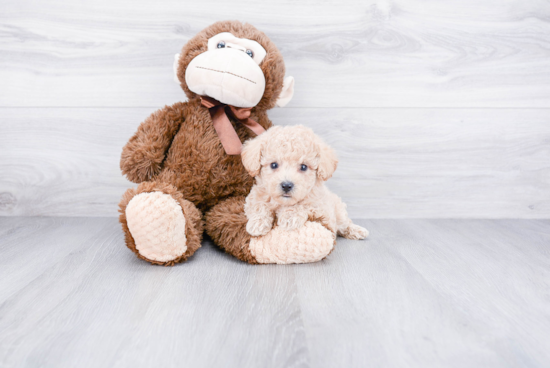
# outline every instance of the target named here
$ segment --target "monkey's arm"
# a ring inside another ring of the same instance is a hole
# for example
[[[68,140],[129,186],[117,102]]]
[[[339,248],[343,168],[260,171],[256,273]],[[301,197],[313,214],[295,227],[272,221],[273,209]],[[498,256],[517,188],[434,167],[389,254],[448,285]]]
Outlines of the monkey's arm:
[[[124,147],[121,155],[120,166],[123,174],[131,181],[137,183],[153,179],[160,171],[168,149],[181,124],[184,120],[184,103],[177,103],[172,106],[166,106],[150,115],[139,127],[137,131],[130,139]]]

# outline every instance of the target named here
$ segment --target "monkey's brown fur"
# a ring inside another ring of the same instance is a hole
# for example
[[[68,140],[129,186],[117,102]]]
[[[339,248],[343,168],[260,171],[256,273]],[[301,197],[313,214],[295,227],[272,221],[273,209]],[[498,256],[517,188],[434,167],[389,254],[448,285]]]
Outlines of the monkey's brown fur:
[[[189,101],[168,106],[155,112],[144,121],[123,149],[120,167],[129,180],[141,184],[135,189],[129,189],[124,195],[119,205],[121,214],[119,219],[124,230],[127,246],[141,258],[155,264],[170,265],[184,261],[200,247],[204,225],[201,214],[206,214],[206,231],[221,248],[238,258],[249,263],[257,263],[248,249],[250,237],[245,228],[247,219],[243,212],[244,198],[249,192],[254,181],[245,170],[241,162],[241,156],[227,156],[213,126],[209,111],[201,105],[199,96],[189,90],[185,82],[185,69],[192,59],[207,50],[207,39],[222,32],[230,32],[237,37],[255,40],[265,48],[267,54],[260,67],[264,74],[266,82],[265,92],[260,102],[252,109],[251,117],[266,129],[272,125],[265,112],[274,106],[283,86],[285,71],[283,59],[276,47],[266,35],[250,25],[235,21],[225,21],[213,24],[197,34],[183,47],[179,61],[178,76],[181,85]],[[139,254],[127,225],[125,211],[128,204],[133,197],[141,192],[161,192],[171,195],[182,208],[186,221],[187,250],[181,257],[169,262],[159,262],[147,259]],[[230,118],[241,142],[256,136],[252,131]]]

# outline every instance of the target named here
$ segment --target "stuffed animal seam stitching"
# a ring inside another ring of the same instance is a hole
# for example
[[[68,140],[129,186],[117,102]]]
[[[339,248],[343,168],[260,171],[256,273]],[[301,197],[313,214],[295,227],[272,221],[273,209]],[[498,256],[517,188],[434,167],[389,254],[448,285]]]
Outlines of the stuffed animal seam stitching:
[[[255,84],[257,83],[253,81],[244,77],[238,75],[230,72],[217,70],[209,68],[198,66],[195,67],[198,68],[213,71],[223,73],[230,74],[237,77],[241,78]]]

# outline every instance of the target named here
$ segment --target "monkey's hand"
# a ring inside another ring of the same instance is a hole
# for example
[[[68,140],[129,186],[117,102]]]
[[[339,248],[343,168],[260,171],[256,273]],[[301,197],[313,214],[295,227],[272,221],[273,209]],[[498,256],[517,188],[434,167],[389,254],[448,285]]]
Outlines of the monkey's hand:
[[[308,219],[308,212],[303,207],[298,205],[299,206],[294,206],[284,207],[277,211],[277,225],[285,230],[293,230],[301,228],[305,224]]]
[[[166,155],[166,152],[184,119],[184,103],[177,103],[172,106],[167,106],[157,111],[148,117],[139,127],[136,133],[130,139],[123,149],[120,162],[120,166],[123,174],[131,181],[138,183],[149,180],[153,180],[159,173]]]

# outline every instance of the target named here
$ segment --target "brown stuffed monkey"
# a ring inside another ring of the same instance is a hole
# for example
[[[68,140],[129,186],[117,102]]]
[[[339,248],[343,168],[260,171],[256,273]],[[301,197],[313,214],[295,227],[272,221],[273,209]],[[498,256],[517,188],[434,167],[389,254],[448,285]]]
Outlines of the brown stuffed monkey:
[[[334,235],[320,223],[313,220],[300,229],[285,232],[275,226],[270,233],[260,237],[251,237],[246,230],[247,219],[244,213],[244,203],[254,181],[242,165],[240,154],[241,143],[273,125],[265,112],[276,106],[283,106],[292,98],[294,83],[292,77],[284,78],[285,68],[281,54],[269,38],[251,25],[235,21],[224,21],[211,25],[189,40],[176,59],[177,77],[189,100],[157,110],[144,121],[123,149],[120,165],[123,173],[130,181],[140,184],[135,188],[127,190],[120,203],[120,221],[125,233],[126,245],[140,258],[154,264],[170,265],[187,260],[200,247],[204,229],[217,245],[233,256],[250,263],[299,263],[320,260],[329,253],[334,243]],[[282,250],[280,244],[287,244]]]

